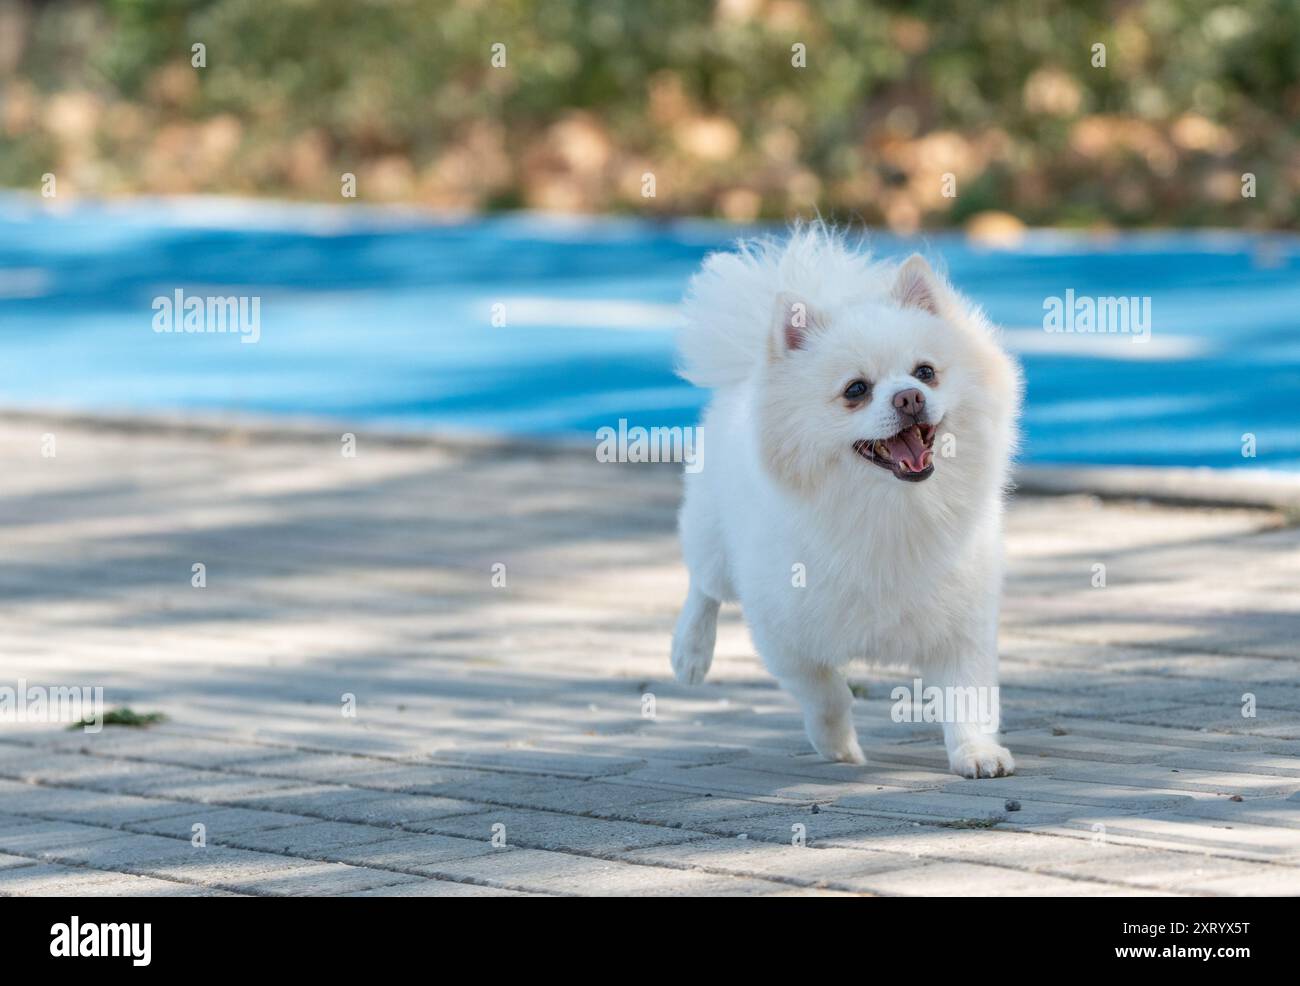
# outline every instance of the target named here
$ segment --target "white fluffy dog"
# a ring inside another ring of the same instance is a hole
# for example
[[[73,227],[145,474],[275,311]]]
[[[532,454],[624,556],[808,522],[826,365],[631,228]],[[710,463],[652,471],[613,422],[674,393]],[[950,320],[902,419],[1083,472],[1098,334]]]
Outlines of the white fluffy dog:
[[[683,377],[715,392],[701,424],[710,452],[702,470],[687,475],[679,526],[691,586],[672,641],[672,666],[679,681],[701,682],[712,662],[719,602],[739,599],[763,662],[802,706],[807,735],[827,760],[865,763],[851,716],[852,694],[843,673],[850,661],[909,668],[944,693],[993,692],[992,718],[942,717],[951,770],[966,777],[997,777],[1014,771],[1013,757],[997,738],[997,625],[1002,576],[1001,516],[1021,389],[1018,369],[1000,347],[989,322],[916,254],[901,265],[873,262],[820,225],[796,230],[786,243],[762,241],[710,256],[691,283],[680,345]]]

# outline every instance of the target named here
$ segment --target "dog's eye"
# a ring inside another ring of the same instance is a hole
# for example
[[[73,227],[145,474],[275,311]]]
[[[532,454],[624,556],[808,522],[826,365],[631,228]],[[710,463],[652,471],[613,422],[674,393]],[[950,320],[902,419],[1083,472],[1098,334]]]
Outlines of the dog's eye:
[[[929,382],[933,380],[935,376],[935,370],[931,365],[923,363],[917,366],[913,372],[913,376],[917,379],[923,382]]]
[[[870,389],[869,385],[864,381],[860,380],[855,380],[847,386],[843,394],[844,397],[851,400],[859,400],[865,397],[868,393]]]

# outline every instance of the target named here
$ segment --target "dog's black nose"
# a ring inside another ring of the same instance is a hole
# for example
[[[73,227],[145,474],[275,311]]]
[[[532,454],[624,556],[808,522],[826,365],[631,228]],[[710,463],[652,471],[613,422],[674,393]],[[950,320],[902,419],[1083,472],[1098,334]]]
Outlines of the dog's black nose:
[[[910,388],[896,393],[893,398],[893,406],[903,413],[917,418],[924,411],[925,399],[924,395],[919,389]]]

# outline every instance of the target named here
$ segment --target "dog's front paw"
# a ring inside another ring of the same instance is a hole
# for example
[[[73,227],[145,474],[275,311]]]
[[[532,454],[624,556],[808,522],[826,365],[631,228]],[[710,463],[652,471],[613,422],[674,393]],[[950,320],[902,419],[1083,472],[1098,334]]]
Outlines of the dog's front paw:
[[[858,765],[866,765],[867,759],[854,732],[850,729],[847,735],[810,737],[816,750],[824,759],[834,762],[840,762]]]
[[[712,651],[704,649],[699,643],[688,638],[680,638],[674,639],[671,655],[671,664],[676,680],[684,684],[697,685],[704,681],[712,662]]]
[[[967,778],[990,778],[1012,775],[1015,770],[1014,759],[1008,749],[990,740],[976,740],[967,742],[949,751],[950,768],[955,773]]]

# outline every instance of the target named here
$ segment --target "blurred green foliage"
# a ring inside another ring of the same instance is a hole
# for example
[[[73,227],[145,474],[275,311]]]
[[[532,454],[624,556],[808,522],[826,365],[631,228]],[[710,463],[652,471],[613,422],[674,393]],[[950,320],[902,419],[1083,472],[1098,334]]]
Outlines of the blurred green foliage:
[[[941,3],[936,0],[435,0],[112,0],[105,4],[0,0],[0,17],[13,42],[0,57],[0,182],[35,189],[47,171],[81,194],[224,192],[338,199],[344,173],[356,175],[358,197],[471,209],[520,206],[590,211],[719,214],[741,219],[819,210],[907,228],[958,223],[992,210],[1032,223],[1293,226],[1300,213],[1300,5],[1293,0],[1116,0],[1020,0],[1008,3]],[[206,45],[206,66],[191,65],[194,44]],[[1255,197],[1242,196],[1245,174],[1255,175]],[[495,44],[504,45],[505,66],[492,64]]]

